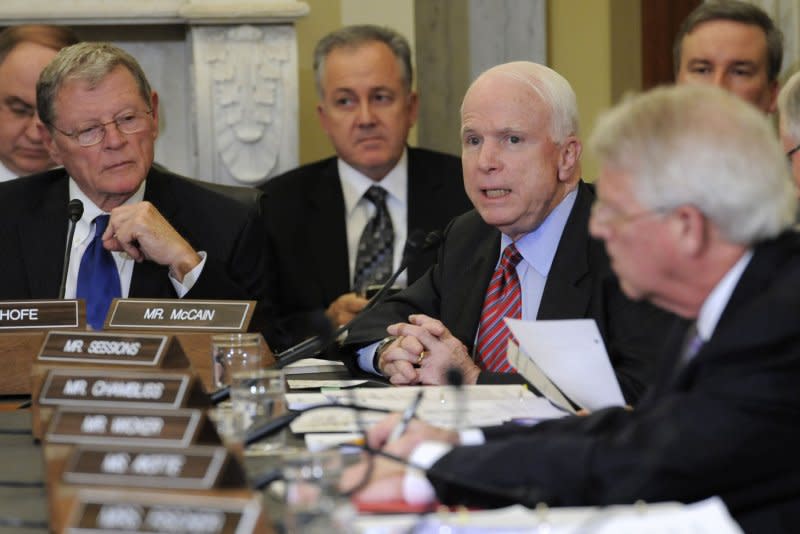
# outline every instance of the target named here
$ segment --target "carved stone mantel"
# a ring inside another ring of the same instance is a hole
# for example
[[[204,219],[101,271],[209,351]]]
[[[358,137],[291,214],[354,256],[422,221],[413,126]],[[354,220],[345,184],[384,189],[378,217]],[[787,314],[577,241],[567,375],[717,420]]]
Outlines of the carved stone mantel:
[[[310,12],[306,2],[287,0],[79,0],[54,2],[50,0],[1,0],[0,21],[1,26],[33,22],[72,25],[86,40],[109,40],[128,50],[140,61],[154,89],[159,92],[160,134],[156,149],[156,160],[177,172],[214,182],[241,185],[254,185],[298,165],[298,122],[297,49],[294,22]]]

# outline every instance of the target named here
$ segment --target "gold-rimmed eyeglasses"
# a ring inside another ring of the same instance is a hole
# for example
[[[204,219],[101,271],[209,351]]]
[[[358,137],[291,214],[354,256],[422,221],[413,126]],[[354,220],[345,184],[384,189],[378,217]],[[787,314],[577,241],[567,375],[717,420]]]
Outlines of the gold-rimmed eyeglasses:
[[[592,205],[591,212],[591,221],[595,224],[606,226],[616,227],[624,225],[649,216],[658,215],[663,215],[664,212],[660,210],[651,210],[641,211],[630,214],[623,214],[599,200],[595,200]]]
[[[107,122],[91,123],[80,127],[72,132],[67,132],[58,128],[51,124],[50,126],[63,135],[75,139],[81,147],[87,147],[95,145],[103,141],[106,134],[106,128],[108,125],[115,124],[118,131],[124,134],[132,134],[140,132],[146,129],[149,125],[149,118],[153,113],[152,109],[147,111],[136,111],[124,113]]]

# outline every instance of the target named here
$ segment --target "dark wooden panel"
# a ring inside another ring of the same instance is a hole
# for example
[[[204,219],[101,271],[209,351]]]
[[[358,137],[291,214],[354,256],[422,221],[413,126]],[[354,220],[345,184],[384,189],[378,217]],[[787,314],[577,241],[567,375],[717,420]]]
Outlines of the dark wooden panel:
[[[681,24],[691,11],[700,4],[702,0],[642,0],[642,86],[645,90],[661,84],[669,84],[674,82],[672,49],[675,36]]]

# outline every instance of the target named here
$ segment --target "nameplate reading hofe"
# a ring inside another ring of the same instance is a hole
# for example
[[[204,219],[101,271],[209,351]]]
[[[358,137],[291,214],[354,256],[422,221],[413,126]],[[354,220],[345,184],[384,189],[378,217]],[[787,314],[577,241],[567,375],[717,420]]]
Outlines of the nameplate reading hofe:
[[[66,328],[79,326],[79,304],[77,300],[55,300],[51,301],[37,300],[29,300],[27,301],[0,301],[0,330],[33,329]]]
[[[39,397],[39,405],[52,405],[98,407],[181,408],[188,392],[191,379],[189,375],[144,373],[123,372],[119,371],[111,373],[107,370],[83,370],[53,369],[48,372]]]
[[[84,490],[79,492],[77,510],[70,524],[74,531],[84,533],[104,533],[120,531],[135,533],[141,532],[221,534],[250,534],[256,531],[261,510],[260,497],[240,498],[212,497],[199,495],[161,494],[157,495],[133,491],[111,491]]]
[[[36,360],[50,362],[107,364],[112,365],[129,365],[157,367],[164,355],[168,340],[168,336],[104,333],[49,332]]]
[[[254,301],[207,301],[184,299],[151,300],[147,299],[115,299],[109,312],[108,328],[168,329],[179,330],[229,331],[233,332],[246,330],[253,313]]]
[[[226,447],[195,447],[182,450],[156,449],[133,450],[129,449],[113,449],[93,447],[82,447],[74,451],[63,474],[63,479],[67,484],[122,486],[129,487],[176,489],[212,489],[219,479],[228,454]]]
[[[192,444],[202,423],[206,423],[202,410],[185,409],[175,410],[149,410],[145,412],[138,410],[88,410],[77,408],[60,408],[52,418],[46,439],[48,443],[90,444],[148,446],[184,448]]]

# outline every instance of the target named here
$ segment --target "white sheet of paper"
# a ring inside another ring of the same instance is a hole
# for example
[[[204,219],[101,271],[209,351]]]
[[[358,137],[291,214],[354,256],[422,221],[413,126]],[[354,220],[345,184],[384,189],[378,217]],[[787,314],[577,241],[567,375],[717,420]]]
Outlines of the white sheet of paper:
[[[284,368],[284,372],[287,376],[301,374],[328,372],[332,372],[346,369],[345,365],[339,361],[330,360],[315,358],[310,358],[301,360],[288,365]]]
[[[358,379],[336,380],[332,379],[328,380],[300,379],[292,378],[287,378],[288,385],[292,390],[327,388],[345,388],[360,385],[368,381],[365,379]]]
[[[527,354],[557,387],[577,404],[592,411],[611,406],[620,406],[625,404],[622,394],[595,321],[591,319],[525,321],[506,318],[507,322],[522,351]]]

